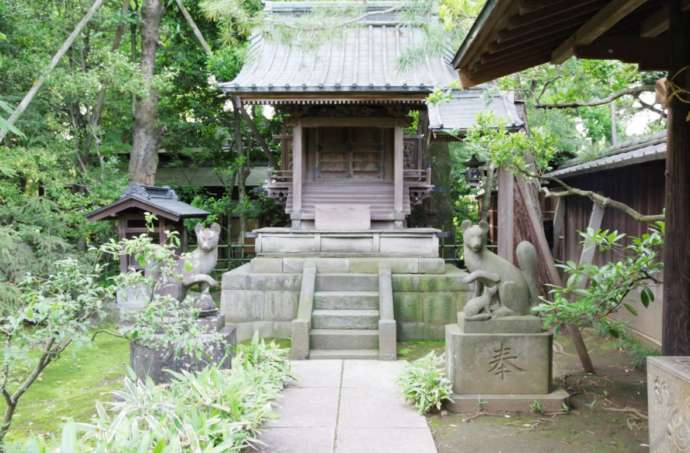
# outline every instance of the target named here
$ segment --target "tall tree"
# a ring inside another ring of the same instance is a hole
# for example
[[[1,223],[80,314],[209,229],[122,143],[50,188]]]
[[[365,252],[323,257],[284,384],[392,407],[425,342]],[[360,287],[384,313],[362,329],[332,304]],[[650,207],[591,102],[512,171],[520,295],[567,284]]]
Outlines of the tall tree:
[[[160,132],[158,125],[158,93],[154,83],[156,51],[158,45],[160,25],[164,10],[164,6],[162,0],[145,0],[142,6],[141,41],[141,69],[144,80],[144,94],[136,102],[134,115],[135,119],[133,137],[133,142],[129,165],[129,181],[150,185],[155,184],[155,176],[158,164],[158,151]]]

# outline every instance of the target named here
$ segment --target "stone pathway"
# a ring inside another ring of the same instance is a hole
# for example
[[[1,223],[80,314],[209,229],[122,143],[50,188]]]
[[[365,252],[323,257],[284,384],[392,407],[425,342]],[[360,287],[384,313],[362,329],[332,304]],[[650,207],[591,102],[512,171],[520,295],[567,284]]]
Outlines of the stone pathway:
[[[426,419],[404,402],[395,379],[404,366],[404,362],[365,360],[307,360],[293,362],[293,372],[298,381],[285,390],[278,401],[280,417],[266,425],[259,440],[263,443],[258,451],[269,453],[432,453],[437,451]]]

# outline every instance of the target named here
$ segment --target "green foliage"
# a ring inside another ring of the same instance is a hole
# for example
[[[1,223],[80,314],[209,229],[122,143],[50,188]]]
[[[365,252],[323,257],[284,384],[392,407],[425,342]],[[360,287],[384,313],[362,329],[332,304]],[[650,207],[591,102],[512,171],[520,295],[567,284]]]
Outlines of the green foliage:
[[[565,287],[553,287],[549,292],[551,300],[542,299],[542,303],[535,307],[534,311],[542,315],[547,326],[573,324],[582,327],[594,327],[617,338],[621,336],[621,326],[607,316],[623,307],[633,315],[637,315],[637,310],[625,300],[632,291],[639,291],[641,304],[646,308],[655,300],[650,285],[656,281],[655,276],[661,272],[663,264],[660,259],[660,250],[663,244],[664,222],[658,222],[640,237],[633,238],[628,245],[623,245],[624,236],[614,231],[603,230],[595,231],[591,229],[582,234],[584,247],[597,247],[599,251],[616,254],[618,259],[601,265],[591,264],[580,265],[571,261],[561,265],[567,276]],[[582,289],[582,281],[588,282],[587,286]]]
[[[70,344],[86,342],[89,338],[90,322],[102,316],[102,305],[108,294],[98,283],[99,271],[90,272],[74,259],[56,261],[54,270],[47,278],[29,276],[20,283],[22,303],[20,310],[4,311],[0,317],[0,340],[3,344],[2,365],[0,372],[0,390],[5,400],[5,421],[0,428],[0,448],[10,426],[14,412],[21,398],[34,383],[42,371],[58,358]]]
[[[538,400],[535,400],[530,403],[530,411],[535,414],[540,415],[544,414],[544,408],[542,403]]]
[[[231,370],[222,370],[212,366],[196,374],[184,372],[177,374],[168,386],[156,386],[150,381],[142,382],[131,376],[125,380],[123,389],[114,393],[114,401],[104,405],[98,404],[96,417],[89,423],[68,423],[63,430],[61,444],[69,446],[61,453],[73,453],[91,451],[113,451],[122,452],[151,451],[165,453],[189,451],[220,452],[240,452],[254,445],[262,423],[273,416],[270,405],[290,378],[289,364],[286,350],[282,350],[272,343],[267,344],[255,337],[250,344],[240,346]],[[40,446],[40,442],[33,440],[34,445]]]
[[[101,253],[114,260],[119,260],[121,255],[131,256],[138,264],[139,268],[130,267],[127,271],[111,278],[115,290],[124,295],[130,292],[136,292],[138,296],[146,298],[146,305],[142,310],[126,315],[131,323],[123,325],[121,329],[123,335],[130,340],[154,349],[171,350],[176,354],[187,354],[200,357],[205,354],[206,341],[221,340],[222,333],[204,333],[198,321],[198,310],[195,306],[195,299],[189,295],[181,301],[166,293],[165,289],[182,284],[182,273],[190,265],[185,256],[178,260],[177,251],[179,244],[178,232],[167,232],[167,241],[163,244],[154,243],[149,233],[116,241],[112,239],[98,248]],[[154,216],[147,213],[146,217],[148,230],[153,233]]]
[[[398,382],[405,398],[409,402],[423,415],[433,409],[440,410],[444,402],[451,400],[452,391],[451,384],[445,373],[445,359],[443,354],[436,354],[433,350],[423,357],[408,364],[398,378]]]
[[[509,132],[501,119],[497,118],[490,112],[478,114],[475,124],[468,130],[465,143],[469,151],[481,160],[492,163],[496,167],[506,167],[529,173],[533,172],[533,166],[540,170],[547,169],[556,152],[554,138],[550,132],[544,128],[536,127],[530,129],[530,135],[522,131],[516,132]]]

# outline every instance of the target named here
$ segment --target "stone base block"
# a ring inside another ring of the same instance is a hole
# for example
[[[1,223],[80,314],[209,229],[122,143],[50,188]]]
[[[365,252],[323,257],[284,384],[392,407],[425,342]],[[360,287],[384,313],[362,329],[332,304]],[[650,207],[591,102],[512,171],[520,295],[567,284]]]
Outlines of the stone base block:
[[[442,274],[446,272],[446,264],[442,258],[426,257],[399,257],[395,258],[387,257],[300,257],[293,256],[285,257],[272,257],[260,256],[252,259],[249,265],[249,272],[263,274],[288,273],[301,274],[305,262],[313,263],[319,273],[377,273],[381,265],[391,268],[392,274]]]
[[[541,319],[535,316],[510,316],[495,318],[487,320],[467,320],[461,311],[458,315],[458,323],[466,334],[477,333],[503,333],[507,332],[514,333],[541,333],[543,330],[543,323]]]
[[[690,357],[648,357],[647,362],[647,375],[649,418],[650,453],[674,452],[690,452]]]
[[[187,371],[200,371],[210,364],[215,364],[222,368],[227,369],[231,368],[232,351],[236,343],[235,330],[231,327],[226,327],[223,331],[223,339],[213,342],[210,335],[204,333],[204,337],[209,337],[208,341],[204,341],[205,352],[204,357],[198,358],[188,355],[177,356],[171,351],[153,349],[136,343],[130,343],[130,365],[139,379],[151,378],[154,383],[158,384],[170,382],[172,376],[167,370],[176,372]]]
[[[539,333],[466,333],[459,324],[446,325],[446,352],[448,363],[448,375],[452,383],[454,393],[462,395],[542,395],[549,394],[552,374],[552,334],[547,332]]]
[[[475,413],[481,411],[492,413],[501,412],[521,413],[534,412],[538,409],[546,413],[551,412],[557,412],[563,410],[563,405],[568,403],[569,395],[564,389],[559,389],[547,394],[498,395],[456,394],[452,396],[453,402],[448,404],[448,408],[451,412],[462,413]]]
[[[428,228],[385,229],[378,230],[366,229],[343,231],[324,229],[313,230],[280,228],[263,228],[256,230],[255,249],[258,256],[391,256],[438,257],[439,242],[438,238],[439,230]]]

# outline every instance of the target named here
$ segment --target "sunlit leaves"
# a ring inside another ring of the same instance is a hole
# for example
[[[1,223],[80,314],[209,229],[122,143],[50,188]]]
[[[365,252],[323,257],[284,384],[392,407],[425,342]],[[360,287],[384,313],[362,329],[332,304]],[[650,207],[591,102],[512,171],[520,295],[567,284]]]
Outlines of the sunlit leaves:
[[[639,237],[631,238],[628,244],[624,244],[625,236],[615,231],[589,229],[581,234],[584,246],[592,246],[603,252],[612,253],[615,258],[603,264],[578,264],[570,260],[560,266],[567,276],[564,287],[552,286],[549,292],[549,299],[542,299],[542,303],[533,310],[542,315],[547,325],[551,326],[569,324],[585,327],[594,326],[614,336],[620,334],[621,326],[609,319],[609,315],[622,308],[635,317],[639,311],[630,296],[638,291],[641,305],[646,308],[654,301],[654,293],[651,287],[662,270],[660,251],[663,244],[663,223],[659,222]]]

